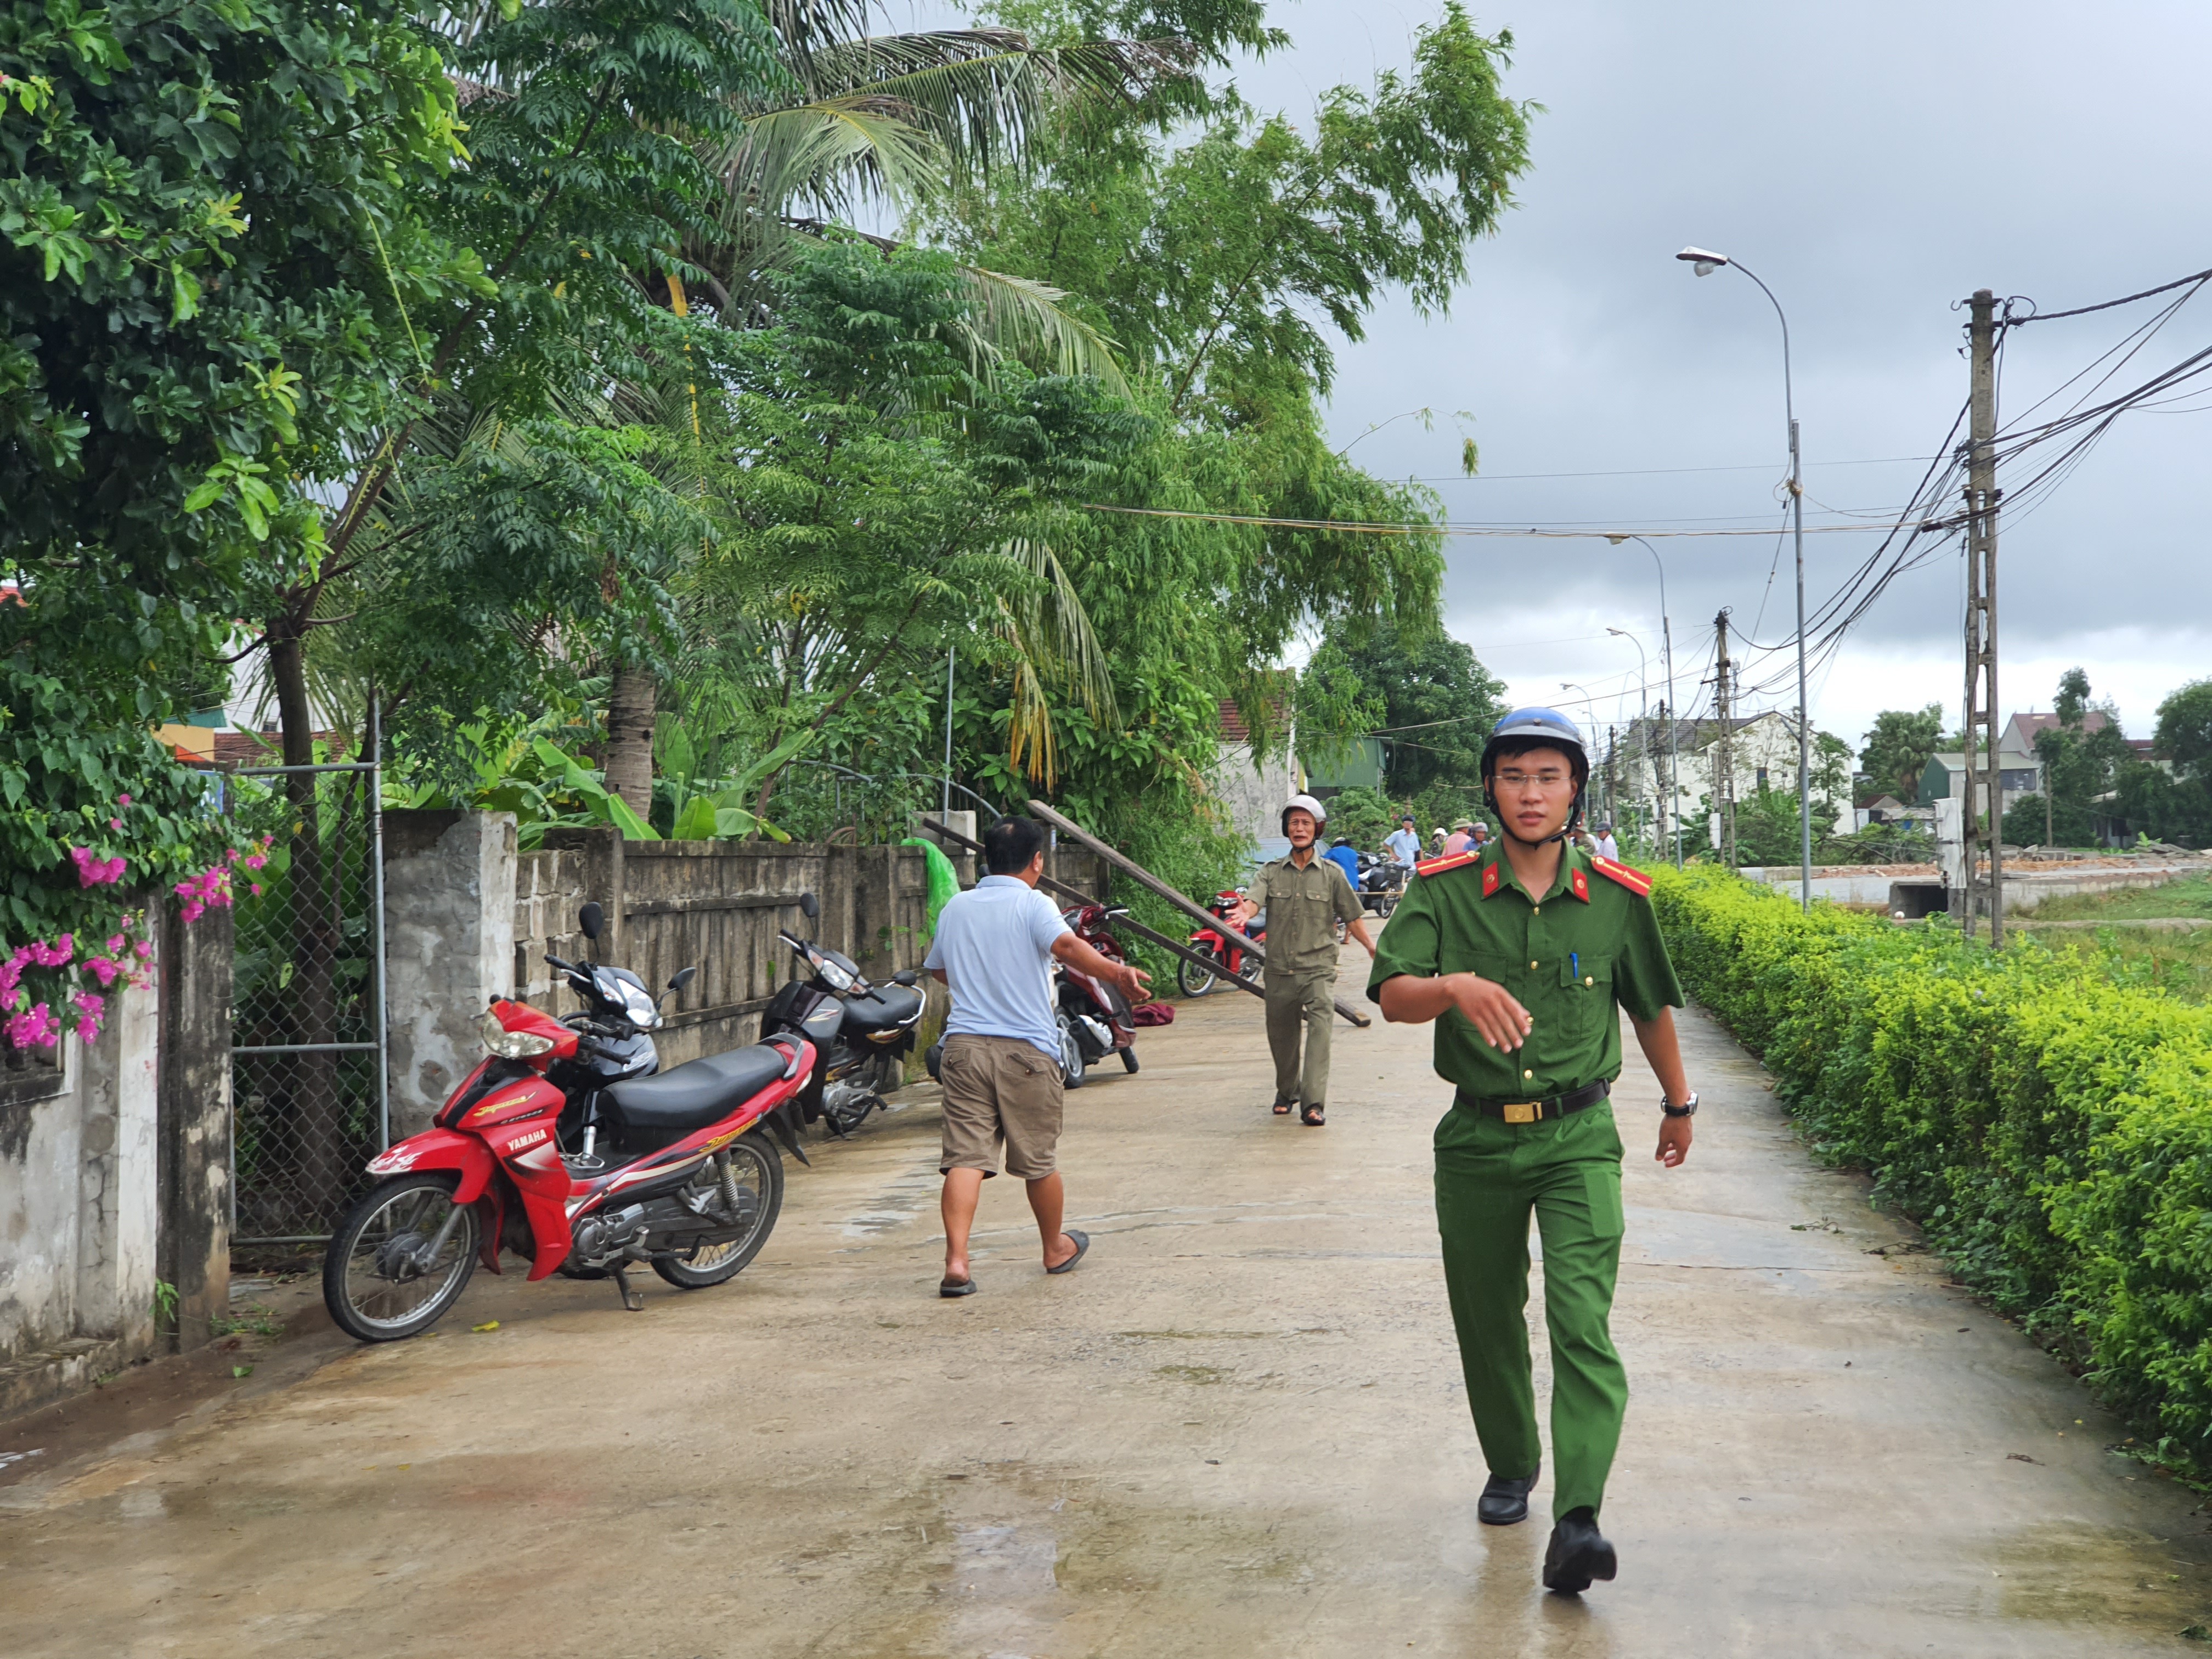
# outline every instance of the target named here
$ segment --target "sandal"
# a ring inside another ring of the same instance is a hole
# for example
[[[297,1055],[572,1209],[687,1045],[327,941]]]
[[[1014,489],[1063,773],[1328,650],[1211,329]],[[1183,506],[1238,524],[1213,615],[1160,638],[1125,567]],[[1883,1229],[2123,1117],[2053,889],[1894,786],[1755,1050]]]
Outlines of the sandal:
[[[975,1293],[977,1288],[972,1278],[957,1279],[948,1277],[941,1279],[939,1290],[939,1297],[948,1298],[965,1297]]]
[[[1276,1098],[1273,1106],[1273,1113],[1277,1115],[1288,1115],[1294,1109],[1297,1103],[1294,1098],[1286,1097]]]
[[[1324,1108],[1317,1104],[1308,1104],[1302,1108],[1299,1115],[1301,1123],[1307,1127],[1325,1127]]]
[[[1065,1228],[1064,1234],[1076,1247],[1073,1254],[1057,1266],[1048,1266],[1045,1270],[1048,1274],[1063,1274],[1073,1270],[1087,1252],[1090,1242],[1087,1234],[1079,1230]]]

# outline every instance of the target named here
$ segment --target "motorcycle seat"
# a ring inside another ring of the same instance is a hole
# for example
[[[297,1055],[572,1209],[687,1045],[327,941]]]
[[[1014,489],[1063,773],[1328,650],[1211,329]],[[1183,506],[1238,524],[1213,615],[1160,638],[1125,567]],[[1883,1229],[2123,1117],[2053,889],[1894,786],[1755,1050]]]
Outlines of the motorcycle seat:
[[[691,1061],[659,1074],[611,1085],[605,1092],[623,1128],[647,1136],[682,1135],[702,1128],[726,1115],[781,1077],[790,1060],[784,1052],[772,1046],[757,1045]]]
[[[920,991],[892,984],[873,988],[868,994],[845,1000],[845,1018],[857,1030],[870,1031],[890,1030],[902,1025],[919,1012],[924,1000]]]

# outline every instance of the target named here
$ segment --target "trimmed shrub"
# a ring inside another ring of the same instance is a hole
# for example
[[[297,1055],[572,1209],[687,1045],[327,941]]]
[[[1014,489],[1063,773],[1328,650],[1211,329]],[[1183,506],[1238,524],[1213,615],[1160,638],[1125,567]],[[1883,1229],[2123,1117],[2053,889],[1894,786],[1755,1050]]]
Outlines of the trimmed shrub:
[[[1878,1200],[1918,1221],[1966,1281],[2081,1365],[2101,1397],[2138,1423],[2166,1459],[2212,1474],[2212,1012],[2151,989],[2114,983],[2094,951],[2021,944],[1996,955],[1938,923],[1911,929],[1821,904],[1804,914],[1791,899],[1714,868],[1655,872],[1655,902],[1684,986],[1770,1066],[1786,1107],[1820,1154],[1871,1172]]]

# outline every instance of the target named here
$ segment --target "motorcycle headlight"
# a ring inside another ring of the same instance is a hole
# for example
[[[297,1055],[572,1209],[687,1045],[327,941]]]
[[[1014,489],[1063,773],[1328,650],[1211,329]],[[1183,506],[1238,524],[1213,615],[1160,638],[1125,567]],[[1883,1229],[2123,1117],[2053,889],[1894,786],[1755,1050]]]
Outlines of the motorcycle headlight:
[[[487,1012],[479,1028],[483,1042],[490,1053],[496,1056],[509,1059],[524,1059],[549,1052],[555,1047],[551,1039],[534,1033],[509,1031],[502,1025],[495,1014]]]
[[[659,1013],[651,995],[641,988],[623,981],[618,981],[626,1013],[633,1024],[642,1029],[652,1029],[660,1023]]]
[[[856,982],[854,976],[836,963],[817,953],[810,953],[811,963],[820,978],[834,990],[842,994],[851,990]]]

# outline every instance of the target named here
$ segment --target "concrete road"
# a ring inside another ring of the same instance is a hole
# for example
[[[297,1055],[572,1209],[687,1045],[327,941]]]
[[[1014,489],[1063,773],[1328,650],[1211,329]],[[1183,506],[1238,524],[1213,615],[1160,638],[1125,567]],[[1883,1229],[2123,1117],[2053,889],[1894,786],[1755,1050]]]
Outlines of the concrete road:
[[[607,1285],[477,1280],[441,1337],[368,1350],[311,1335],[277,1346],[244,1383],[209,1372],[167,1413],[140,1382],[135,1416],[88,1407],[0,1473],[0,1650],[15,1656],[362,1656],[514,1652],[672,1659],[801,1656],[1336,1656],[2106,1655],[2202,1652],[2181,1631],[2208,1623],[2206,1521],[2190,1494],[2106,1449],[2123,1435],[2045,1355],[1956,1290],[1848,1177],[1818,1171],[1791,1139],[1754,1065],[1702,1018],[1686,1021],[1704,1107],[1691,1164],[1663,1173],[1648,1160],[1656,1090],[1634,1059],[1618,1097],[1630,1150],[1630,1233],[1615,1324],[1635,1393],[1606,1516],[1622,1575],[1578,1601],[1537,1589],[1545,1522],[1486,1530],[1473,1514],[1484,1470],[1462,1399],[1428,1202],[1428,1132],[1443,1103],[1421,1030],[1340,1029],[1330,1127],[1273,1119],[1257,1002],[1219,992],[1142,1041],[1143,1073],[1101,1073],[1071,1100],[1063,1153],[1074,1218],[1096,1241],[1078,1273],[1047,1279],[1013,1183],[987,1187],[973,1298],[939,1301],[934,1112],[928,1091],[793,1176],[782,1224],[759,1262],[731,1287],[688,1296],[649,1285],[647,1311],[625,1316]]]

